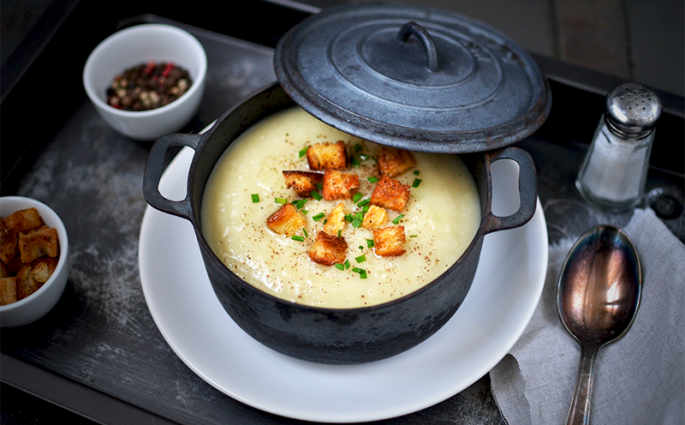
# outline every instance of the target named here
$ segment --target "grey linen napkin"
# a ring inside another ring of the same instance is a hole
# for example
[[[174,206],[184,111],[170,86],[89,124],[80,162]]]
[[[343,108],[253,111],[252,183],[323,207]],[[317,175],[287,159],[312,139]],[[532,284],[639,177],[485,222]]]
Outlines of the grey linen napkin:
[[[596,360],[590,422],[597,424],[685,424],[685,247],[650,210],[638,209],[624,229],[638,250],[643,269],[643,290],[640,308],[632,327],[624,337],[600,349]],[[510,352],[490,373],[493,396],[509,425],[565,424],[575,385],[580,356],[579,344],[564,328],[559,319],[556,306],[556,286],[561,266],[575,240],[565,239],[549,247],[549,262],[545,285],[540,302],[527,328]]]

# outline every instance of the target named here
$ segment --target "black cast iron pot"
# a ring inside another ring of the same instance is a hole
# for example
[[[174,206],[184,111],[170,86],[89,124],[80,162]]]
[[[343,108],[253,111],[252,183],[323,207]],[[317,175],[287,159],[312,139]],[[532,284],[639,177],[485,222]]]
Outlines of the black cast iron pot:
[[[430,337],[450,319],[462,303],[470,288],[477,268],[484,236],[489,233],[520,226],[529,221],[535,212],[537,196],[537,178],[532,158],[525,150],[509,147],[493,152],[461,155],[474,178],[479,192],[482,209],[481,225],[474,239],[459,260],[442,275],[422,288],[399,299],[376,306],[348,309],[321,308],[295,304],[275,297],[251,286],[228,269],[212,251],[201,231],[201,205],[205,187],[212,170],[224,151],[240,134],[266,116],[296,104],[277,83],[267,87],[224,115],[204,135],[170,134],[156,141],[150,153],[144,179],[144,194],[147,201],[154,208],[189,220],[193,225],[211,284],[219,300],[232,319],[247,333],[265,345],[286,355],[309,361],[330,364],[357,364],[384,359],[408,350]],[[492,186],[490,164],[503,158],[514,159],[519,165],[520,209],[510,217],[496,217],[491,212]],[[195,150],[189,174],[186,199],[178,202],[168,200],[159,193],[158,186],[163,171],[165,153],[173,146],[187,146]]]

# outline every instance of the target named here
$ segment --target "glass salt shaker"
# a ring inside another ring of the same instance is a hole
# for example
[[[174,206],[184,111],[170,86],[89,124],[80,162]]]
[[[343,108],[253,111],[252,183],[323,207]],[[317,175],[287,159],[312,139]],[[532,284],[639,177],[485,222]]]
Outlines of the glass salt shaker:
[[[655,126],[661,114],[662,108],[661,102],[656,92],[641,84],[630,82],[617,86],[606,95],[606,110],[599,122],[590,147],[578,174],[576,185],[584,199],[590,204],[604,210],[617,213],[628,210],[638,205],[642,199],[655,131]]]

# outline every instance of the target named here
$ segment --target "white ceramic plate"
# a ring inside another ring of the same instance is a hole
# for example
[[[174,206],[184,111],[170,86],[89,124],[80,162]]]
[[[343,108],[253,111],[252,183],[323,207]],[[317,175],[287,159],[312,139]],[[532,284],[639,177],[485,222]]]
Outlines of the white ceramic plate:
[[[224,311],[214,294],[207,276],[192,225],[187,221],[147,207],[140,232],[139,263],[143,291],[152,316],[165,339],[185,364],[210,385],[231,397],[253,407],[290,418],[321,422],[355,422],[385,419],[418,411],[447,399],[471,385],[491,370],[508,352],[520,336],[530,319],[541,295],[547,267],[547,234],[545,221],[539,201],[533,220],[521,228],[493,233],[485,237],[481,257],[473,285],[463,304],[449,322],[431,338],[411,350],[386,360],[362,365],[346,366],[328,366],[301,361],[280,354],[264,346],[243,332]],[[160,192],[170,199],[178,200],[185,196],[188,172],[194,151],[185,147],[169,166],[160,182]],[[493,168],[497,202],[492,207],[497,214],[506,215],[519,205],[516,190],[499,189],[501,181],[517,181],[507,173],[517,173],[512,161],[498,161]]]

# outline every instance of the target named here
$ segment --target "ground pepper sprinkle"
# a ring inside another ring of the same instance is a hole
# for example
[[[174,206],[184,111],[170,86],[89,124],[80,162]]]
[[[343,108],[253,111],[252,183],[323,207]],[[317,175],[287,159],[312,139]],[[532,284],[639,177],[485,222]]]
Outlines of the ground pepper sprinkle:
[[[167,105],[180,97],[191,87],[192,81],[188,71],[176,65],[172,62],[158,62],[151,61],[146,64],[142,64],[126,70],[121,74],[116,76],[106,92],[108,104],[114,108],[130,111],[142,111],[155,109]]]

